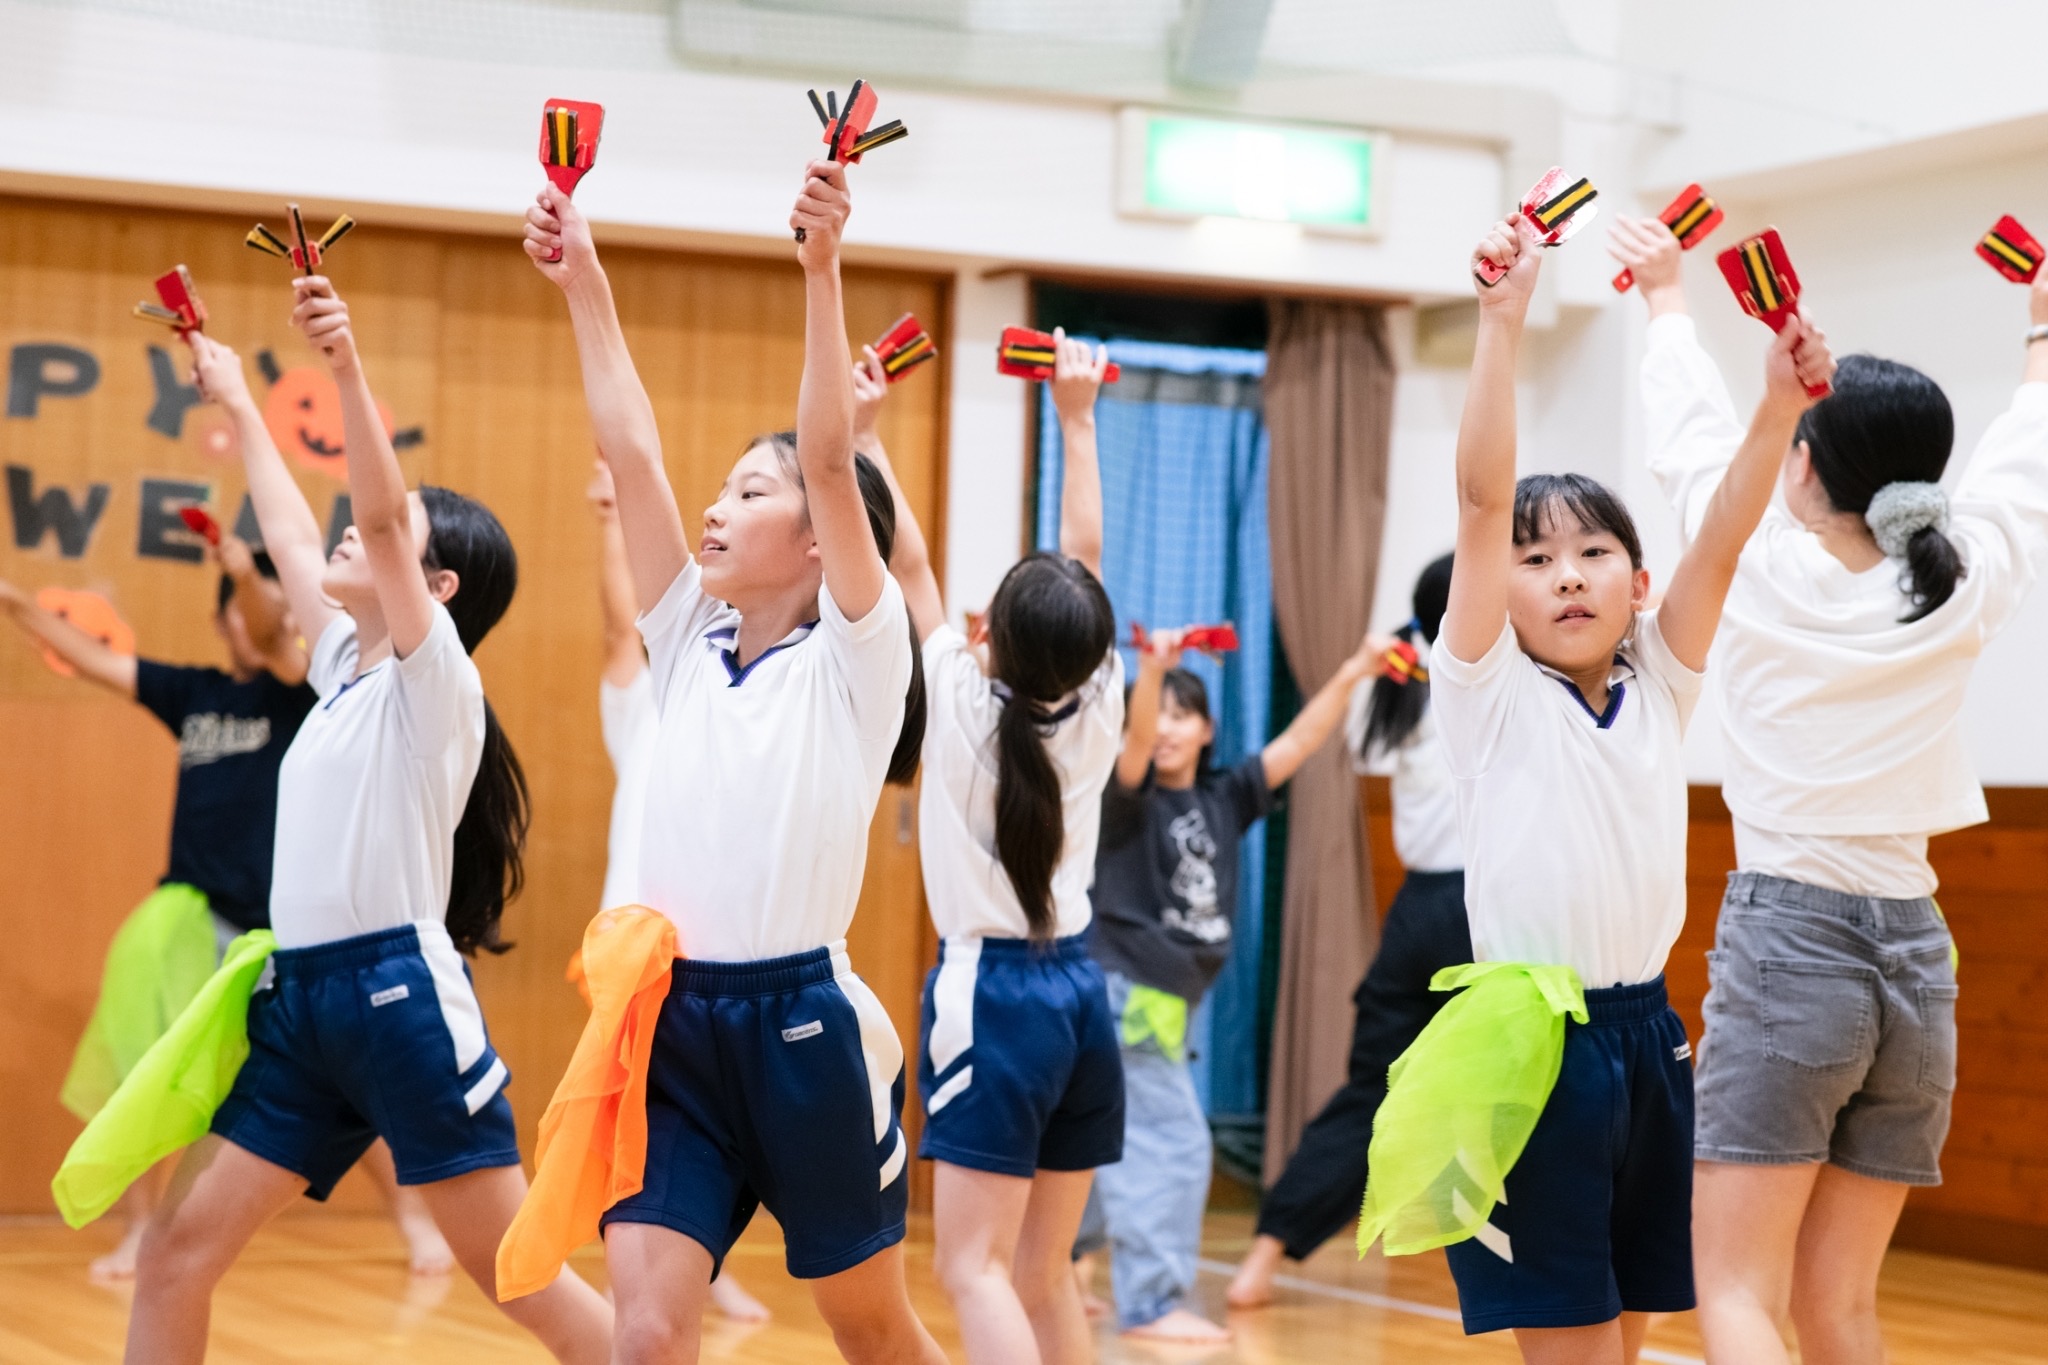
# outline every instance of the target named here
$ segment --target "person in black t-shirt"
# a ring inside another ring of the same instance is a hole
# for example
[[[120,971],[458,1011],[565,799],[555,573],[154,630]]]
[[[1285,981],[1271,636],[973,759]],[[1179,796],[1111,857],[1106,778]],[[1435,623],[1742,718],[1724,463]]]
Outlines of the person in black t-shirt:
[[[279,765],[317,696],[305,683],[309,660],[267,557],[231,536],[210,552],[221,570],[213,624],[228,652],[229,669],[168,664],[119,654],[0,579],[0,612],[90,682],[134,699],[162,721],[179,740],[179,770],[167,868],[156,890],[125,919],[107,953],[100,995],[60,1092],[65,1107],[89,1120],[213,972],[228,942],[247,930],[267,927]],[[368,1159],[408,1239],[415,1272],[444,1274],[453,1260],[417,1193],[398,1191],[388,1153],[379,1148]],[[117,1248],[91,1264],[96,1279],[131,1277],[140,1237],[158,1193],[157,1181],[146,1178],[132,1185],[123,1205],[128,1231]]]
[[[1091,948],[1107,974],[1112,1009],[1118,1012],[1126,1083],[1126,1129],[1123,1161],[1100,1169],[1078,1250],[1092,1250],[1107,1234],[1119,1326],[1135,1338],[1218,1343],[1230,1333],[1182,1306],[1193,1285],[1212,1160],[1210,1134],[1187,1061],[1187,1018],[1227,961],[1232,939],[1240,839],[1273,805],[1274,795],[1339,726],[1355,683],[1373,674],[1391,641],[1373,635],[1308,702],[1290,725],[1261,751],[1224,770],[1207,766],[1214,732],[1205,685],[1179,665],[1179,632],[1160,632],[1140,655],[1138,677],[1130,692],[1124,749],[1103,800],[1101,838],[1092,897],[1095,920]]]

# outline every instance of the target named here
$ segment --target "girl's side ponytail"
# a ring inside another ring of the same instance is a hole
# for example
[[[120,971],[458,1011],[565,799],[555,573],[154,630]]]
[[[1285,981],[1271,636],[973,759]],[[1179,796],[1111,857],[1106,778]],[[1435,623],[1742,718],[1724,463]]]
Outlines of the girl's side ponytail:
[[[468,955],[480,950],[498,955],[514,946],[500,938],[500,923],[504,907],[523,888],[523,849],[530,821],[530,799],[523,769],[490,704],[484,700],[484,739],[479,767],[453,841],[453,864],[446,927],[457,949]]]
[[[1012,690],[1004,699],[995,734],[998,768],[995,796],[995,838],[997,854],[1024,911],[1031,940],[1042,941],[1051,938],[1056,918],[1051,882],[1065,844],[1064,808],[1060,780],[1045,746],[1039,706]]]
[[[1375,754],[1390,754],[1407,742],[1420,724],[1429,702],[1427,673],[1411,679],[1384,672],[1375,680],[1369,701],[1367,721],[1358,757],[1369,762]],[[1395,634],[1413,645],[1418,639],[1433,646],[1447,610],[1453,555],[1445,554],[1425,567],[1414,586],[1411,602],[1415,617]]]
[[[1360,746],[1359,759],[1370,761],[1374,755],[1391,753],[1405,743],[1420,724],[1428,704],[1427,676],[1410,680],[1387,671],[1374,680],[1368,704],[1367,722]],[[1395,632],[1397,637],[1413,644],[1421,633],[1416,622],[1412,621]]]

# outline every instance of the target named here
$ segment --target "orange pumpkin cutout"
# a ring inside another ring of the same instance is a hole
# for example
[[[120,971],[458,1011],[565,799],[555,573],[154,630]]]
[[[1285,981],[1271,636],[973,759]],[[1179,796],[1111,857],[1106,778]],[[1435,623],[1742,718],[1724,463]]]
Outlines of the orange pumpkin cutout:
[[[136,653],[136,640],[134,630],[120,615],[108,598],[95,592],[50,586],[37,591],[38,606],[96,639],[118,654],[133,657]],[[76,676],[76,669],[47,645],[41,650],[46,666],[63,678]]]
[[[337,387],[328,371],[315,367],[298,367],[279,373],[264,402],[264,421],[271,438],[280,450],[305,467],[343,481],[347,475],[344,424]],[[388,438],[395,433],[395,424],[388,406],[379,401],[378,414]]]

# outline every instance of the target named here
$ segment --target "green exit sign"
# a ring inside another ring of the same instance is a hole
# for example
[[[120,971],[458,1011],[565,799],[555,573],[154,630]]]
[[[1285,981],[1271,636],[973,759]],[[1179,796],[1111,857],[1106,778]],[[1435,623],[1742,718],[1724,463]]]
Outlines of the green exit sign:
[[[1385,135],[1302,126],[1244,122],[1126,109],[1120,114],[1120,209],[1127,214],[1182,219],[1225,217],[1296,224],[1311,230],[1376,236],[1381,222],[1376,190],[1385,175],[1388,141]]]

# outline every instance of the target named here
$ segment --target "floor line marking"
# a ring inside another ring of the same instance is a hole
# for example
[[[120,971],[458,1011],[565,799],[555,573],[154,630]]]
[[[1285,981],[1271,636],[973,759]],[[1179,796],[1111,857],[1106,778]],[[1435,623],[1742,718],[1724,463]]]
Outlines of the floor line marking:
[[[1273,1283],[1278,1287],[1455,1324],[1462,1325],[1462,1316],[1458,1310],[1339,1285],[1335,1285],[1283,1273],[1273,1276]],[[1704,1365],[1700,1358],[1645,1346],[1640,1355],[1640,1360],[1665,1365]],[[1196,1264],[1203,1271],[1228,1278],[1235,1275],[1237,1267],[1229,1263],[1201,1257]]]

